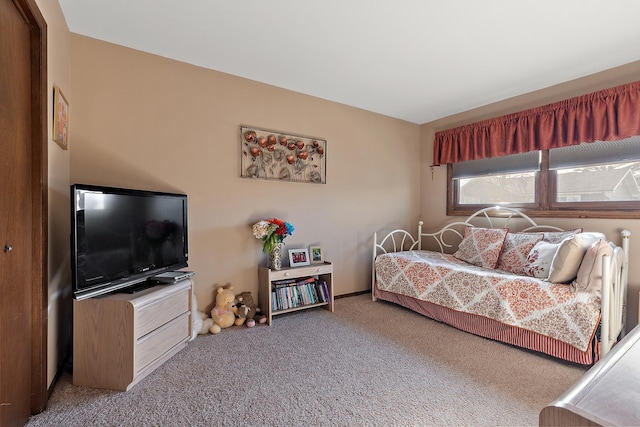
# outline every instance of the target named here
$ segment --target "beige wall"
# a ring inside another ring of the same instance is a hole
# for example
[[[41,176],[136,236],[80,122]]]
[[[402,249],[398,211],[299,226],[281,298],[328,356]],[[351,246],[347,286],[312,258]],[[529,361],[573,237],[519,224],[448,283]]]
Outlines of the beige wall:
[[[62,150],[49,136],[48,141],[48,195],[49,205],[48,264],[49,286],[48,305],[47,384],[51,385],[58,368],[63,362],[69,348],[71,333],[71,300],[69,256],[69,184],[70,162],[69,151]],[[70,34],[57,1],[37,0],[38,6],[47,23],[48,89],[48,135],[52,135],[52,125],[53,85],[60,87],[68,101],[73,105],[70,89],[69,51],[70,45]],[[74,112],[71,106],[70,114],[71,118]]]
[[[640,61],[580,79],[489,105],[422,125],[421,130],[422,151],[421,168],[421,216],[425,223],[427,229],[437,229],[452,219],[446,216],[446,166],[435,167],[432,176],[433,142],[435,132],[446,129],[538,106],[630,82],[640,80]],[[578,226],[590,231],[602,231],[613,241],[620,243],[619,233],[622,228],[631,231],[629,282],[627,320],[628,330],[638,323],[638,307],[640,287],[640,235],[640,220],[580,219],[542,219],[537,222],[569,228]]]
[[[267,262],[261,251],[261,242],[252,237],[251,224],[275,216],[291,222],[297,230],[285,240],[285,249],[321,245],[326,259],[334,262],[336,295],[366,290],[370,287],[370,257],[373,231],[417,221],[420,195],[420,126],[305,95],[72,34],[71,39],[71,76],[73,99],[73,116],[71,120],[71,181],[84,183],[183,192],[189,196],[189,223],[190,269],[194,270],[200,308],[211,308],[214,287],[230,282],[237,291],[248,290],[257,295],[257,264]],[[268,181],[239,178],[240,153],[239,128],[240,124],[327,139],[327,185]]]
[[[250,226],[257,220],[277,216],[293,223],[297,231],[287,239],[285,249],[318,244],[324,247],[325,257],[335,263],[336,294],[345,294],[368,289],[370,282],[370,249],[372,232],[404,227],[412,229],[419,218],[431,229],[451,220],[445,216],[446,188],[446,168],[430,169],[434,131],[516,111],[638,79],[640,68],[638,63],[419,126],[350,107],[68,33],[57,2],[37,0],[49,27],[49,94],[54,84],[60,86],[70,102],[70,132],[69,151],[62,151],[53,141],[49,140],[49,385],[70,341],[69,201],[68,185],[76,182],[182,192],[189,194],[190,244],[190,268],[197,272],[196,281],[200,308],[209,308],[215,286],[230,282],[239,290],[257,292],[256,264],[266,262],[259,242],[251,236]],[[326,185],[277,182],[239,178],[239,124],[328,139]],[[640,236],[639,221],[579,220],[586,229],[600,229],[613,237],[621,226]],[[640,267],[632,264],[636,253],[632,239],[629,322],[636,323]],[[558,219],[550,222],[571,227],[577,220]]]

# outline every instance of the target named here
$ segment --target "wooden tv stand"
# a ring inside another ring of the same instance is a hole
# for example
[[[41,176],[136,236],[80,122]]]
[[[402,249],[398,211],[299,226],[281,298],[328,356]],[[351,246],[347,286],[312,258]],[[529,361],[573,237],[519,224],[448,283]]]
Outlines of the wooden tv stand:
[[[187,345],[191,337],[192,325],[191,311],[193,283],[188,279],[177,283],[168,285],[159,285],[133,294],[117,293],[73,302],[73,385],[126,391]]]

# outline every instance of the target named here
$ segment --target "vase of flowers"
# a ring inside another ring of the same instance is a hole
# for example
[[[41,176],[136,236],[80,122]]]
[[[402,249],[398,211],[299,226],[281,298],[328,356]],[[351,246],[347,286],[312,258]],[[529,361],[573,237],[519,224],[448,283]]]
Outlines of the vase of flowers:
[[[253,236],[263,241],[263,252],[269,254],[269,268],[276,270],[280,270],[282,265],[281,262],[282,247],[284,239],[294,231],[294,227],[289,223],[276,218],[268,220],[263,220],[253,225]]]

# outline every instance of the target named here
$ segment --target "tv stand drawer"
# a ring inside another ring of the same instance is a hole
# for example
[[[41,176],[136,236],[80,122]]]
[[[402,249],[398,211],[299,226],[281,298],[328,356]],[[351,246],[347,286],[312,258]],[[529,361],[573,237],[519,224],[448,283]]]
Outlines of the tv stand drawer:
[[[189,333],[188,322],[190,317],[190,313],[185,313],[154,331],[139,339],[136,348],[136,371],[140,371],[155,359],[180,342],[187,342],[190,336]]]
[[[136,304],[135,311],[135,335],[136,339],[141,338],[147,334],[179,316],[189,311],[190,307],[190,286],[174,284],[175,285],[159,285],[156,289],[157,296],[156,300],[146,301],[142,304]]]

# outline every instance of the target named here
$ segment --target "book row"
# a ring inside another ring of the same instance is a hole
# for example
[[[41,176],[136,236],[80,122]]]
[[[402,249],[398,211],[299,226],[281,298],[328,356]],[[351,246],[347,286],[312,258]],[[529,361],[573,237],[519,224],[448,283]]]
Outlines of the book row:
[[[318,281],[314,277],[294,282],[285,281],[273,282],[271,293],[272,311],[282,310],[310,305],[315,304],[328,302],[330,298],[327,285],[325,281]]]

